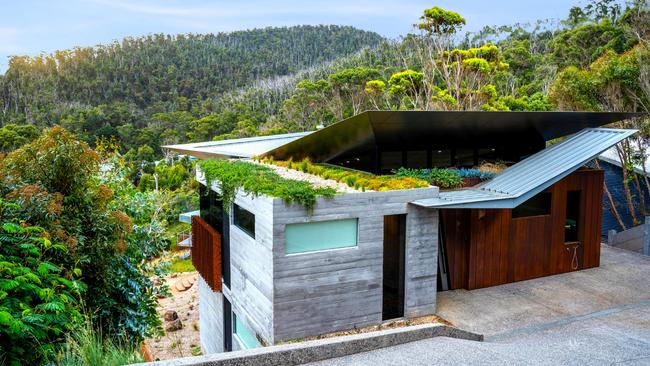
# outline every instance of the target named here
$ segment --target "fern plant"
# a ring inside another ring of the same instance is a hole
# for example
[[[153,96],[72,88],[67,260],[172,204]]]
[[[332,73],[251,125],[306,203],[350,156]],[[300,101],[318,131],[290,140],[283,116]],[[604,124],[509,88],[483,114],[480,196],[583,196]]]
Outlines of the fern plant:
[[[4,362],[10,365],[39,364],[52,358],[64,340],[66,334],[82,321],[83,317],[80,311],[80,293],[85,290],[85,285],[77,279],[82,273],[77,268],[67,271],[50,261],[53,257],[68,254],[65,245],[58,243],[53,243],[45,237],[42,228],[11,222],[1,222],[0,229],[0,353],[4,358]],[[0,214],[7,204],[0,199]]]

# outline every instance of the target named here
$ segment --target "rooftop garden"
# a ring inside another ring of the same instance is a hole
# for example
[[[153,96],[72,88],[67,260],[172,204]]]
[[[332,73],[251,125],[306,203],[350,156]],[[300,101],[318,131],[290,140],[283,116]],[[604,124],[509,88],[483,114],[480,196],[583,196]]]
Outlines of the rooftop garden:
[[[375,191],[400,190],[402,189],[423,188],[433,185],[443,189],[452,189],[470,186],[489,179],[499,172],[506,168],[503,163],[484,163],[475,168],[445,168],[419,169],[399,168],[394,175],[375,175],[368,173],[326,165],[313,163],[307,159],[296,162],[289,160],[285,161],[275,160],[271,158],[262,158],[261,162],[299,171],[336,181],[362,191],[370,190]]]
[[[207,185],[211,186],[213,182],[219,182],[225,208],[229,208],[234,199],[237,190],[241,189],[245,192],[256,196],[261,194],[284,199],[287,204],[296,203],[305,207],[309,210],[313,209],[317,196],[332,197],[336,194],[336,190],[332,188],[315,188],[309,182],[287,179],[282,177],[269,167],[245,161],[230,161],[221,159],[201,160],[198,165],[205,176]]]
[[[368,173],[326,165],[318,164],[313,163],[307,159],[298,162],[273,160],[272,158],[264,158],[261,162],[299,171],[339,182],[361,191],[371,190],[372,191],[381,191],[398,190],[418,188],[425,188],[430,186],[429,182],[421,177],[416,176],[382,175],[375,175]]]

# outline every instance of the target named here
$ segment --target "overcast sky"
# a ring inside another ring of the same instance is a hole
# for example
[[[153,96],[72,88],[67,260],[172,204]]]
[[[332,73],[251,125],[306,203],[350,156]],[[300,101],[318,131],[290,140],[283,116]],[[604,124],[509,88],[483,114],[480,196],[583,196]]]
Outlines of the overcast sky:
[[[468,21],[467,30],[477,30],[486,25],[497,25],[551,18],[559,19],[565,17],[570,7],[585,0],[443,0],[439,1],[345,0],[312,1],[298,0],[230,0],[57,0],[3,0],[0,6],[0,73],[5,71],[9,55],[31,55],[79,46],[91,46],[120,39],[127,36],[137,36],[152,33],[202,33],[228,31],[273,26],[308,24],[330,24],[351,25],[362,29],[374,31],[389,38],[395,38],[408,32],[425,8],[436,6],[460,12]]]

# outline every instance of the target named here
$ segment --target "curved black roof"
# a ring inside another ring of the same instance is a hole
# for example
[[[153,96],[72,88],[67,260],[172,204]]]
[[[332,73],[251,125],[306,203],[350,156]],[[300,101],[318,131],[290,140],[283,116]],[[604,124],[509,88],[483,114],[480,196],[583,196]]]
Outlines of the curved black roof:
[[[596,127],[643,115],[636,113],[593,112],[492,112],[470,111],[367,111],[334,124],[281,146],[264,154],[279,159],[292,158],[296,160],[308,157],[315,161],[327,161],[340,155],[354,151],[366,151],[371,148],[378,147],[385,149],[397,148],[401,149],[420,146],[447,146],[461,141],[479,147],[482,143],[510,145],[524,145],[533,142],[546,141],[578,132],[585,128]]]

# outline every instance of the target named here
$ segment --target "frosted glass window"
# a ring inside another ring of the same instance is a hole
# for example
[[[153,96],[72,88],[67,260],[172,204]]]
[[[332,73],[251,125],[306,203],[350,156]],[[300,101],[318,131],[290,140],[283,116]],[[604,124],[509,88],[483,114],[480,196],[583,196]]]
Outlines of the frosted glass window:
[[[285,250],[287,254],[299,253],[324,250],[357,246],[358,228],[358,219],[350,219],[293,224],[286,225],[285,233],[286,239],[286,246]]]
[[[260,346],[260,345],[255,336],[241,321],[239,317],[238,317],[233,312],[234,324],[233,333],[237,338],[246,350],[247,349],[256,348]]]

